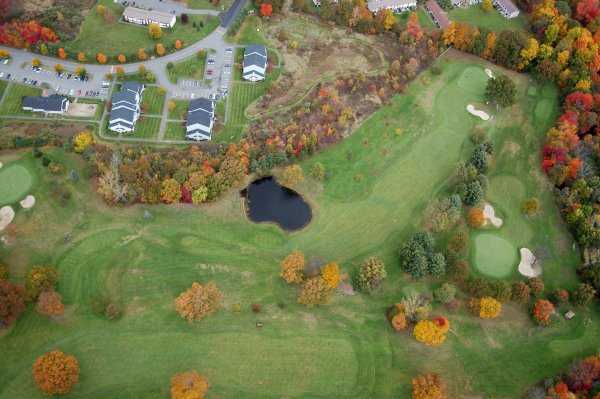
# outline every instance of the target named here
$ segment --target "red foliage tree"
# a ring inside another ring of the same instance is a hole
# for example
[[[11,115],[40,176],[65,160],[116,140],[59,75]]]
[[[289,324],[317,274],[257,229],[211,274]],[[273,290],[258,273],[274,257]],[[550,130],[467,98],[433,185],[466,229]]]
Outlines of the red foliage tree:
[[[25,309],[25,303],[24,299],[25,295],[25,291],[23,287],[15,285],[6,280],[0,280],[0,328],[7,327],[14,322]]]
[[[536,301],[533,310],[533,315],[535,319],[540,325],[544,326],[548,326],[550,323],[550,317],[554,314],[555,310],[554,305],[549,301],[544,299],[540,299]]]
[[[272,16],[273,10],[272,4],[268,3],[262,3],[260,6],[260,15],[264,17],[268,17]]]
[[[588,23],[596,19],[597,16],[600,15],[600,8],[598,0],[582,0],[577,3],[575,16],[580,22]]]

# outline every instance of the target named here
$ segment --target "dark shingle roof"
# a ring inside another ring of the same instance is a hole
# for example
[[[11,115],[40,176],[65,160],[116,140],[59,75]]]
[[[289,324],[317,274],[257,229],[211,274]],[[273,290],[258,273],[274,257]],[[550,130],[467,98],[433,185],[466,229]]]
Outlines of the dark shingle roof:
[[[190,101],[188,114],[187,117],[187,125],[189,126],[198,123],[206,127],[210,126],[211,122],[214,112],[214,105],[212,101],[205,98],[199,98]]]
[[[120,109],[115,109],[111,110],[109,120],[111,124],[118,119],[121,119],[127,122],[127,124],[133,126],[134,121],[135,117],[135,111],[130,110],[125,108],[118,108]]]
[[[23,97],[22,102],[23,107],[29,107],[33,109],[42,109],[46,111],[53,111],[57,112],[63,110],[63,104],[68,101],[67,97],[62,96],[55,94],[46,97],[40,96],[31,96]]]
[[[265,45],[249,45],[245,47],[243,67],[245,68],[249,66],[256,65],[262,68],[266,68],[267,60],[267,51]]]
[[[144,85],[140,83],[132,81],[125,81],[121,86],[121,91],[131,91],[136,92],[141,95]]]

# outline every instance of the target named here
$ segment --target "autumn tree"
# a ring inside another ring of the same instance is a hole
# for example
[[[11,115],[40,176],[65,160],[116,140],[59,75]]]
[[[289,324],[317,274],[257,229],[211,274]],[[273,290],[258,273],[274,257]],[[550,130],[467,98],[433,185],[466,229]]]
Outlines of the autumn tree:
[[[10,326],[21,314],[25,309],[25,289],[21,286],[15,285],[8,281],[9,280],[0,279],[0,329]]]
[[[41,65],[41,60],[38,58],[33,58],[31,62],[31,65],[34,67],[40,67]]]
[[[321,275],[323,279],[327,285],[330,289],[334,289],[338,287],[340,280],[340,270],[339,265],[335,262],[330,262],[323,267],[321,271]]]
[[[493,8],[492,0],[483,0],[482,5],[482,9],[486,12],[488,12],[492,10]]]
[[[378,287],[387,276],[384,262],[379,258],[374,256],[365,260],[361,265],[356,278],[357,284],[360,290],[366,292],[371,292]]]
[[[107,61],[108,60],[106,55],[100,52],[98,54],[97,52],[96,58],[97,62],[101,64],[105,64]]]
[[[34,266],[28,273],[26,279],[26,288],[28,296],[33,300],[37,299],[40,293],[44,291],[54,289],[56,284],[58,281],[58,271],[53,266]]]
[[[106,7],[104,5],[100,4],[96,7],[97,14],[103,18],[105,18],[104,17],[106,13]]]
[[[67,58],[67,54],[64,48],[63,49],[62,47],[58,49],[57,54],[59,58],[64,60],[65,59]]]
[[[79,365],[77,360],[74,356],[66,354],[57,350],[55,350],[38,357],[33,365],[33,372],[35,381],[41,391],[49,395],[66,394],[71,391],[72,387],[79,381]]]
[[[163,44],[161,43],[157,43],[155,47],[155,53],[159,56],[164,56],[166,52],[166,50]]]
[[[324,304],[328,302],[332,292],[330,287],[320,274],[319,276],[312,277],[305,280],[301,288],[298,298],[298,303],[309,306]]]
[[[513,81],[505,75],[500,75],[489,79],[486,86],[485,95],[488,100],[496,103],[502,107],[506,107],[513,104],[515,101],[516,91],[516,87]]]
[[[272,16],[273,12],[273,8],[272,4],[265,2],[260,5],[260,15],[263,17],[268,17]]]
[[[179,183],[174,178],[170,178],[162,181],[161,196],[161,200],[168,204],[178,202],[181,197],[181,187]]]
[[[408,19],[406,29],[410,36],[414,38],[417,42],[418,41],[423,37],[423,31],[421,27],[419,22],[417,13],[415,12],[411,12]]]
[[[139,61],[144,61],[148,59],[148,56],[144,48],[140,48],[137,53],[137,57]]]
[[[485,319],[493,319],[497,318],[500,314],[502,310],[502,305],[497,299],[490,297],[484,297],[479,299],[479,310],[478,314],[480,318]]]
[[[585,283],[580,283],[577,288],[573,292],[572,296],[573,300],[573,303],[578,306],[585,306],[591,303],[596,295],[596,291],[593,286]]]
[[[303,282],[304,278],[305,258],[303,253],[298,250],[293,250],[281,263],[281,277],[289,284],[299,284]]]
[[[511,290],[511,296],[512,300],[516,302],[521,304],[525,304],[529,303],[531,293],[529,285],[521,281],[513,283]]]
[[[468,215],[468,222],[471,227],[475,228],[479,228],[483,226],[485,222],[485,217],[482,209],[480,208],[474,207],[469,210]]]
[[[540,277],[533,277],[528,280],[528,284],[530,288],[531,292],[534,296],[538,296],[541,295],[545,288],[545,285],[543,281]]]
[[[148,25],[148,29],[149,35],[152,39],[157,40],[161,38],[163,33],[161,26],[155,23],[151,23]]]
[[[77,60],[82,63],[87,61],[87,58],[85,53],[83,52],[78,52],[77,56]]]
[[[412,379],[412,399],[448,399],[445,384],[437,374],[423,374],[425,375],[420,375]]]
[[[64,305],[62,302],[62,298],[60,294],[53,290],[48,290],[43,292],[39,295],[38,300],[36,306],[36,311],[41,314],[47,316],[61,316],[64,312]]]
[[[390,323],[392,327],[395,331],[402,331],[406,329],[408,325],[408,321],[403,303],[398,303],[393,306],[387,311],[387,316]]]
[[[171,394],[171,399],[203,399],[209,388],[209,385],[207,379],[196,371],[192,370],[174,375],[171,379],[171,386],[170,390]]]
[[[59,74],[63,72],[64,71],[64,67],[60,64],[55,64],[54,69],[57,74]]]
[[[180,316],[190,322],[194,321],[198,321],[216,312],[220,305],[222,299],[222,295],[215,283],[211,282],[203,285],[195,281],[190,288],[179,295],[175,300],[175,307]]]
[[[174,44],[175,49],[179,50],[180,49],[183,47],[183,42],[181,40],[177,39]]]
[[[87,131],[82,131],[77,134],[73,139],[73,148],[76,153],[82,153],[93,144],[94,140],[93,141],[93,136],[91,132],[86,130]]]
[[[439,346],[446,340],[446,334],[449,329],[449,321],[444,318],[438,318],[434,320],[422,320],[417,323],[413,331],[413,335],[418,341],[429,346]]]
[[[125,55],[123,54],[119,54],[117,58],[118,62],[122,63],[122,64],[126,62],[127,60]]]
[[[304,181],[304,174],[302,169],[300,165],[296,164],[290,165],[285,167],[282,173],[281,178],[281,184],[288,186],[294,186]]]
[[[551,316],[555,313],[555,308],[553,304],[549,301],[544,299],[538,299],[534,305],[533,310],[533,314],[534,318],[539,325],[544,326],[548,326],[551,320]]]

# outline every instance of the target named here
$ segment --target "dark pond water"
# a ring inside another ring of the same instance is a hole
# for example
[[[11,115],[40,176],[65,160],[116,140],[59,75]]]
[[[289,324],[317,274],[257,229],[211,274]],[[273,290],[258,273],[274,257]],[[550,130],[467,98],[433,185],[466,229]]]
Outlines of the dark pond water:
[[[279,225],[283,229],[287,231],[292,231],[300,229],[307,225],[310,221],[312,217],[312,212],[310,207],[298,193],[286,187],[282,186],[272,177],[265,177],[252,182],[246,189],[242,191],[242,195],[246,198],[248,217],[254,222],[273,222]]]

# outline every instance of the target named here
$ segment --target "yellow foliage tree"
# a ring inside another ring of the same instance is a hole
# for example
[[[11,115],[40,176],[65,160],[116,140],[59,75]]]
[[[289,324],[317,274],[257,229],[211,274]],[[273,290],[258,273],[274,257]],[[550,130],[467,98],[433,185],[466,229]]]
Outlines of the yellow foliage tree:
[[[340,270],[339,265],[335,262],[330,262],[322,268],[321,273],[323,279],[330,289],[335,289],[339,285],[340,279]]]
[[[298,284],[303,282],[304,278],[305,258],[303,253],[298,250],[294,250],[282,261],[281,266],[282,270],[280,275],[287,283],[292,284]]]
[[[140,48],[139,50],[138,48],[137,56],[138,60],[143,61],[148,59],[148,56],[144,48]]]
[[[191,288],[181,293],[175,301],[176,311],[185,319],[190,322],[202,319],[216,312],[222,299],[222,295],[215,283],[210,282],[203,286],[200,283],[194,282]]]
[[[159,43],[157,43],[155,47],[155,53],[159,56],[164,56],[166,52],[166,50],[163,44]]]
[[[31,62],[31,65],[34,67],[40,67],[41,63],[40,59],[36,58],[33,58]]]
[[[55,64],[54,69],[57,73],[62,73],[64,71],[64,67],[60,64]]]
[[[482,5],[482,9],[486,12],[488,12],[492,10],[493,9],[493,5],[491,0],[483,0]]]
[[[204,376],[195,371],[189,371],[174,375],[171,379],[171,399],[203,399],[209,388],[208,382]]]
[[[294,186],[304,181],[304,176],[303,171],[300,165],[294,164],[296,165],[290,165],[285,167],[281,176],[281,180],[282,184],[289,186]]]
[[[97,13],[102,17],[104,17],[106,13],[106,7],[104,5],[100,4],[96,7],[96,9]]]
[[[502,309],[502,305],[499,301],[494,298],[490,297],[484,297],[479,300],[479,317],[483,319],[493,319],[499,316]]]
[[[434,321],[430,320],[420,320],[416,325],[413,332],[414,337],[420,342],[425,344],[429,346],[439,346],[445,341],[446,337],[446,331],[443,330],[446,329]]]
[[[434,374],[424,374],[426,375],[421,375],[412,379],[412,399],[447,399],[447,395],[445,385],[438,375]]]
[[[162,29],[158,24],[154,23],[150,23],[148,27],[148,31],[151,38],[155,40],[160,39],[162,36]]]
[[[80,62],[84,62],[88,59],[87,58],[84,52],[78,52],[77,56],[77,60]]]
[[[82,153],[94,142],[92,133],[88,131],[82,131],[75,136],[73,140],[73,145],[74,151],[78,153]]]
[[[330,297],[331,293],[331,289],[323,279],[321,276],[318,276],[307,279],[303,284],[298,297],[298,302],[305,305],[310,306],[316,305],[323,304],[327,303]]]

